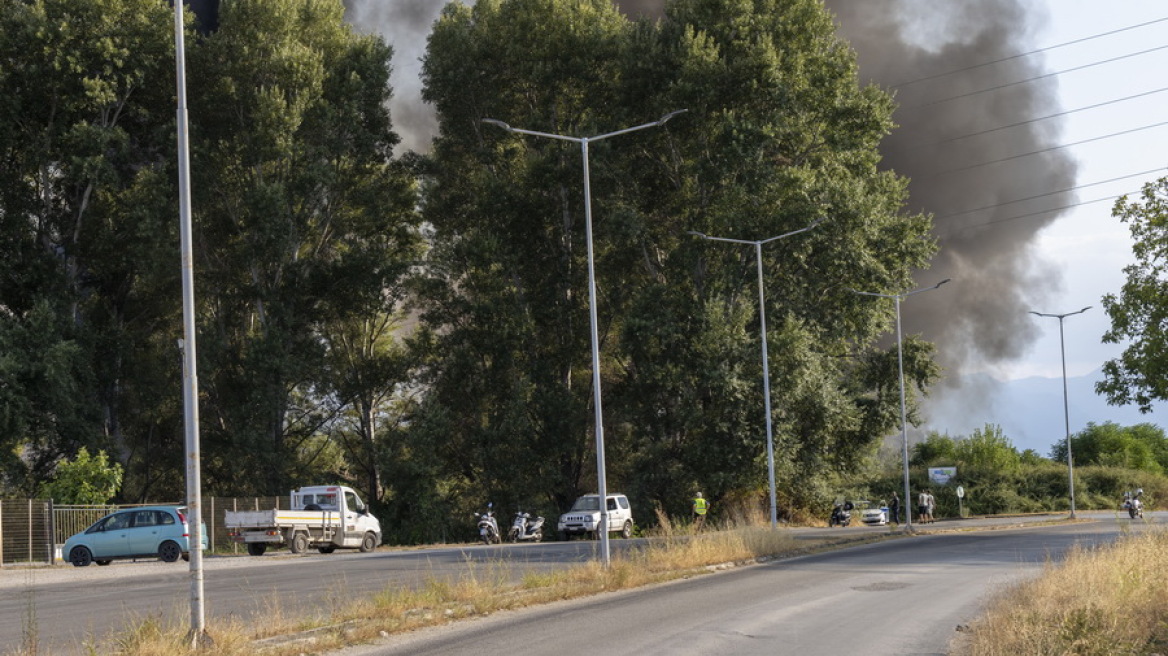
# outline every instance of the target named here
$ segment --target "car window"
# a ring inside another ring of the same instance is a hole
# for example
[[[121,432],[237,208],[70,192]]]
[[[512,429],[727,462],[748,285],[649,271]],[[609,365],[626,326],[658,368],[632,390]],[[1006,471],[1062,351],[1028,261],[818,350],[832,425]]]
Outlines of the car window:
[[[617,498],[619,504],[621,508],[626,510],[630,508],[627,498],[622,496]]]
[[[143,511],[137,511],[133,513],[134,517],[133,523],[134,527],[146,527],[153,526],[157,524],[156,512],[152,510],[145,510]]]
[[[364,509],[364,505],[354,492],[350,491],[346,491],[344,494],[345,496],[347,507],[350,511],[361,513]]]
[[[157,511],[157,524],[162,525],[171,525],[175,524],[175,520],[174,516],[170,513],[165,511]]]
[[[579,497],[572,507],[571,511],[579,512],[590,511],[595,511],[599,510],[599,502],[597,497],[593,496]]]
[[[615,498],[607,498],[607,510],[612,511],[617,510],[618,506]]]
[[[107,531],[124,529],[129,528],[132,515],[132,513],[126,512],[112,515],[105,521],[102,529]]]

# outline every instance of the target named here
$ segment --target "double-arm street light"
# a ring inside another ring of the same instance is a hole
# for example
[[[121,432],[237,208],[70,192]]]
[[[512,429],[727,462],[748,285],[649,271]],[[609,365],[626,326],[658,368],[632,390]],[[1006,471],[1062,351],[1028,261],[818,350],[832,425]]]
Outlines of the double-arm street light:
[[[599,506],[601,516],[599,528],[602,561],[605,567],[611,563],[608,536],[608,515],[601,398],[601,383],[595,283],[589,160],[589,143],[649,128],[662,126],[673,117],[688,110],[683,109],[671,112],[652,122],[591,137],[574,137],[544,132],[515,128],[500,120],[484,118],[483,122],[499,127],[509,132],[571,142],[580,144],[582,152],[588,275],[591,340],[595,420],[595,434]]]
[[[824,219],[818,219],[811,224],[803,228],[763,240],[747,240],[717,237],[694,231],[688,233],[707,240],[754,245],[757,263],[762,360],[767,456],[769,487],[770,519],[772,529],[777,527],[776,485],[775,480],[772,420],[769,381],[769,370],[763,269],[762,256],[762,246],[767,243],[807,231],[821,223]]]
[[[855,293],[863,295],[894,299],[895,303],[900,397],[900,407],[902,434],[902,444],[904,499],[902,504],[905,508],[906,520],[905,531],[912,532],[912,515],[911,494],[909,476],[909,467],[905,384],[903,366],[903,357],[900,304],[903,299],[916,294],[934,290],[949,282],[952,279],[945,279],[931,287],[922,288],[899,294],[887,294],[850,290]]]
[[[1051,317],[1059,319],[1060,343],[1064,399],[1064,416],[1069,484],[1070,518],[1074,519],[1076,515],[1073,472],[1073,462],[1071,444],[1071,436],[1069,422],[1069,411],[1065,354],[1065,344],[1063,326],[1063,321],[1066,317],[1083,313],[1093,306],[1087,306],[1078,311],[1061,314],[1052,314],[1029,311],[1033,314],[1042,317]]]

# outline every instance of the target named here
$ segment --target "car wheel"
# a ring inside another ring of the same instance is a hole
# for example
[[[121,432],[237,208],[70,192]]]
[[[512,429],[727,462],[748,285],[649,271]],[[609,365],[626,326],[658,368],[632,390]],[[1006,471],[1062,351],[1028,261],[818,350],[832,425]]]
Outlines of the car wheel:
[[[290,551],[295,554],[301,554],[306,552],[309,546],[309,541],[308,536],[304,531],[299,531],[294,534],[290,544]]]
[[[374,551],[377,546],[377,538],[375,534],[370,532],[365,534],[359,549],[363,553],[368,553]]]
[[[107,566],[111,564],[113,560],[107,559],[102,559],[100,560],[94,560],[94,563],[98,565],[99,566]]]
[[[77,567],[84,567],[94,562],[92,553],[87,547],[81,546],[77,546],[70,551],[69,558],[70,562]]]
[[[261,556],[265,553],[267,546],[265,543],[247,543],[247,550],[250,556]]]
[[[182,556],[182,552],[181,547],[175,542],[171,541],[167,541],[160,545],[158,553],[161,560],[168,563],[175,562]]]
[[[622,538],[627,539],[631,539],[633,532],[633,524],[630,519],[626,521],[622,530],[621,533]]]

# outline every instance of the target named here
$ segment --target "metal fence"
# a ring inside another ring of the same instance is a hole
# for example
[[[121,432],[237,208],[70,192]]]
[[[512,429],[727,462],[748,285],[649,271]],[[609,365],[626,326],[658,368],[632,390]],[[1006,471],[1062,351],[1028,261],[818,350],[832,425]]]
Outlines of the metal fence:
[[[0,500],[0,566],[28,563],[54,563],[60,558],[58,550],[68,537],[82,531],[102,517],[116,510],[144,505],[184,505],[171,503],[111,505],[55,505],[51,500],[35,499]],[[204,497],[202,507],[203,517],[211,553],[239,553],[238,545],[232,542],[224,525],[225,512],[229,510],[263,510],[288,508],[288,497]]]

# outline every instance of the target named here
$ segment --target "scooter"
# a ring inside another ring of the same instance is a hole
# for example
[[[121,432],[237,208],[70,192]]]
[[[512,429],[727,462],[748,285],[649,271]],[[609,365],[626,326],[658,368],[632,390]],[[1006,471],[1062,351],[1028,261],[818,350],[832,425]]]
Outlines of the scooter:
[[[511,542],[526,541],[531,541],[540,542],[543,536],[542,527],[545,521],[543,517],[538,516],[533,519],[528,512],[518,511],[509,532],[509,538]]]
[[[833,508],[829,521],[829,527],[837,526],[845,527],[850,524],[851,516],[851,511],[854,506],[850,501],[843,503],[837,503]]]
[[[497,522],[492,510],[493,504],[488,502],[488,508],[487,512],[480,514],[475,513],[473,516],[477,517],[479,534],[484,544],[488,545],[501,542],[501,537],[499,531]]]

